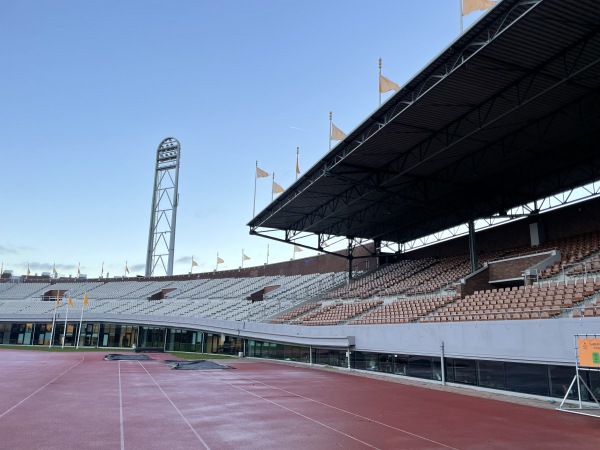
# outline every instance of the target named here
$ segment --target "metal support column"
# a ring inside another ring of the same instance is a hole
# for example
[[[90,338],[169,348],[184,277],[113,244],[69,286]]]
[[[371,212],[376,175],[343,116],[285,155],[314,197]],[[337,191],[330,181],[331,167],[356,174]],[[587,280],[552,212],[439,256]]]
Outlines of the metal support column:
[[[444,343],[442,340],[440,345],[441,355],[440,361],[441,365],[441,379],[442,385],[446,385],[445,370],[445,352]]]
[[[475,272],[478,267],[477,255],[476,244],[476,237],[474,221],[470,220],[468,225],[469,233],[469,250],[471,266],[471,273]]]
[[[350,281],[353,277],[353,266],[352,268],[353,261],[353,257],[352,253],[353,249],[352,243],[353,245],[353,241],[352,239],[348,239],[348,280]]]

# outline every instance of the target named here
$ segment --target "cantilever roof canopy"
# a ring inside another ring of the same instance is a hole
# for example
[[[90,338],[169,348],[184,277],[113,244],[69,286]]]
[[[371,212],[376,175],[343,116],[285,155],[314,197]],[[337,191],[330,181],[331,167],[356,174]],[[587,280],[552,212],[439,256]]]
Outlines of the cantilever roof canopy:
[[[250,233],[268,237],[273,230],[285,233],[283,241],[291,242],[298,233],[387,241],[403,243],[483,217],[488,217],[545,197],[600,179],[600,8],[596,0],[503,0],[445,50],[274,201],[249,222]]]

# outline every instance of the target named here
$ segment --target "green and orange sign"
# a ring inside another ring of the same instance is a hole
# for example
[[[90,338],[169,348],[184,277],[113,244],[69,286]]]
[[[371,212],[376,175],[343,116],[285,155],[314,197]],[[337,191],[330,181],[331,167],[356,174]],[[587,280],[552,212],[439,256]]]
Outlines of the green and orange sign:
[[[600,367],[600,338],[595,338],[579,337],[578,340],[578,362],[580,366],[587,367]]]

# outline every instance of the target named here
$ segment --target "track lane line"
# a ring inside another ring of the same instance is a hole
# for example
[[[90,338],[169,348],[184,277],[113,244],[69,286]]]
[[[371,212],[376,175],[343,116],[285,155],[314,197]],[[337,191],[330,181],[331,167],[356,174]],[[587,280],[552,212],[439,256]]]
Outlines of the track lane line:
[[[284,389],[273,386],[258,380],[251,379],[242,375],[236,378],[242,378],[251,382],[261,384],[265,386],[315,403],[353,416],[356,418],[367,420],[371,422],[411,436],[454,450],[459,450],[454,447],[448,445],[425,437],[391,425],[383,423],[377,420],[373,419],[342,409],[338,407],[321,402]],[[255,394],[230,383],[221,378],[225,383],[255,395]],[[264,400],[271,401],[266,399]]]
[[[118,361],[118,375],[119,397],[119,403],[120,425],[120,446],[121,450],[124,450],[124,424],[123,411],[122,392],[121,373],[121,369],[120,365],[121,361]]]
[[[155,379],[141,362],[142,361],[137,361],[144,370],[152,380],[161,392],[170,403],[184,421],[188,426],[197,438],[202,444],[206,450],[210,450],[210,448],[206,442],[202,438],[179,409],[178,408],[158,383]]]
[[[81,356],[81,360],[70,367],[61,373],[41,387],[23,399],[0,415],[0,419],[23,403],[36,394],[53,382],[81,363],[84,361],[85,357]]]
[[[263,397],[257,394],[236,385],[228,382],[220,377],[214,377],[222,382],[230,386],[247,393],[260,399],[267,402],[286,410],[303,418],[307,420],[317,424],[334,432],[342,435],[350,439],[360,443],[366,446],[375,449],[382,450],[370,444],[346,433],[317,420],[307,416],[301,413],[271,400]],[[265,386],[269,386],[263,383]],[[296,397],[302,397],[301,395]]]

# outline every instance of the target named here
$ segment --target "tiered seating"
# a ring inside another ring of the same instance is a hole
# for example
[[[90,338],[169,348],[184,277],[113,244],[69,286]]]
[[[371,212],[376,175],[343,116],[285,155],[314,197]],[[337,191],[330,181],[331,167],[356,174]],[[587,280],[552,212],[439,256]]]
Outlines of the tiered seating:
[[[277,284],[278,280],[285,277],[256,277],[254,278],[246,278],[238,279],[232,283],[225,289],[222,290],[218,295],[218,297],[225,298],[244,298],[255,292],[272,284]],[[213,295],[212,298],[217,297],[217,295]]]
[[[122,298],[148,285],[151,281],[146,282],[130,281],[119,281],[117,282],[108,282],[88,291],[88,296],[98,299],[117,299]]]
[[[595,302],[594,302],[577,311],[573,311],[573,317],[600,317],[600,306]]]
[[[139,288],[124,295],[120,298],[129,299],[135,299],[146,298],[161,291],[163,289],[171,285],[172,281],[152,281],[148,282],[138,282]]]
[[[414,322],[435,310],[449,303],[453,302],[456,298],[455,296],[437,296],[433,297],[408,298],[392,302],[386,303],[381,307],[373,310],[354,320],[350,323],[355,325],[370,324],[386,324]]]
[[[425,322],[489,320],[522,319],[549,318],[561,314],[563,310],[572,308],[600,289],[600,278],[595,281],[591,279],[584,281],[580,279],[576,281],[570,279],[567,284],[560,282],[531,286],[496,289],[477,292],[444,307],[419,320]]]
[[[405,260],[383,267],[326,294],[325,299],[368,299],[377,295],[381,297],[408,294],[424,294],[437,292],[441,290],[452,290],[452,284],[470,273],[470,261],[467,255],[454,257],[437,259]],[[480,264],[502,257],[521,256],[526,254],[559,248],[563,257],[562,261],[547,269],[541,274],[541,278],[547,278],[561,273],[563,265],[572,265],[569,274],[600,272],[600,255],[592,256],[600,250],[600,236],[598,232],[586,234],[549,242],[534,249],[526,247],[480,254],[479,259]],[[585,266],[573,267],[573,264],[585,258],[590,258]]]
[[[349,299],[353,298],[366,299],[376,295],[382,297],[406,294],[428,294],[437,292],[441,290],[452,291],[454,283],[470,273],[470,263],[468,255],[437,259],[428,258],[417,260],[404,260],[383,267],[342,287],[327,293],[324,298],[329,299]],[[508,252],[491,252],[480,255],[480,263],[500,257]]]
[[[409,292],[414,294],[421,293],[429,293],[438,290],[467,275],[470,270],[470,263],[465,257],[454,257],[436,261],[435,263],[410,277],[403,280],[399,280],[390,287],[380,292],[379,295],[390,296]]]
[[[75,299],[75,309],[79,312],[84,292],[88,294],[89,306],[85,313],[148,315],[164,315],[190,317],[202,317],[229,320],[248,320],[261,321],[280,313],[309,298],[321,294],[344,275],[343,273],[329,273],[300,276],[282,276],[179,280],[134,280],[89,282],[85,281],[60,281],[54,284],[46,283],[12,283],[0,291],[9,300],[19,301],[0,301],[0,313],[16,314],[53,313],[55,306],[55,302],[41,301],[42,294],[49,290],[60,289]],[[266,287],[277,285],[284,288],[272,295],[265,295],[264,300],[252,303],[247,300],[250,295]],[[150,296],[166,288],[173,289],[170,296],[162,300],[147,300]],[[59,307],[59,312],[65,311],[66,300]],[[14,302],[14,306],[7,305]]]
[[[325,297],[329,299],[368,298],[390,287],[410,278],[428,266],[434,263],[434,259],[423,259],[421,260],[405,260],[385,266],[378,270],[359,278],[344,286],[327,293]]]
[[[595,255],[590,258],[574,265],[568,266],[566,269],[566,275],[571,276],[579,276],[587,274],[596,274],[600,273],[600,255]]]
[[[292,324],[305,325],[337,325],[342,322],[345,322],[383,304],[383,301],[380,300],[376,301],[367,301],[345,302],[338,301],[334,302],[306,315],[300,317],[296,320],[292,321]]]
[[[61,292],[65,292],[64,296],[69,296],[73,298],[82,297],[86,292],[91,291],[100,286],[104,284],[103,282],[80,282],[75,281],[71,282],[60,282],[52,285],[49,289],[54,290],[60,290]]]
[[[346,280],[347,276],[346,272],[336,272],[334,273],[318,274],[291,276],[282,277],[280,281],[281,284],[279,288],[265,294],[265,299],[295,299],[299,298],[304,299],[313,297],[342,283]]]
[[[89,313],[118,314],[161,315],[239,320],[265,320],[332,289],[323,298],[323,303],[312,303],[285,314],[271,322],[316,325],[423,322],[432,321],[522,319],[574,316],[593,317],[600,316],[593,297],[600,291],[600,283],[593,280],[591,274],[600,274],[599,232],[547,243],[535,249],[521,248],[479,255],[480,263],[500,257],[521,255],[559,247],[564,260],[546,271],[544,276],[559,276],[564,279],[585,274],[587,281],[545,282],[528,287],[482,291],[458,300],[446,295],[451,289],[452,284],[470,272],[469,256],[404,260],[384,266],[339,288],[334,287],[346,281],[346,273],[235,278],[212,278],[176,280],[131,279],[90,281],[84,280],[44,282],[35,281],[2,283],[0,287],[0,313],[15,314],[42,314],[54,311],[54,303],[40,301],[45,291],[58,289],[75,298],[77,310],[86,291],[90,299]],[[147,301],[148,297],[164,289],[173,290],[163,301]],[[246,299],[268,287],[262,301],[251,302]],[[59,310],[64,311],[66,301],[62,303]]]
[[[600,250],[600,235],[599,231],[565,238],[549,242],[539,248],[544,249],[558,248],[561,253],[561,261],[556,263],[542,271],[539,276],[544,279],[550,278],[561,273],[564,267],[573,268],[579,263],[583,261]]]
[[[0,299],[13,300],[21,300],[30,298],[39,297],[43,292],[47,290],[50,285],[49,283],[7,283],[8,288],[0,291]]]
[[[297,318],[304,314],[321,306],[321,302],[310,302],[310,303],[303,305],[298,308],[294,309],[294,310],[284,314],[277,318],[270,321],[272,323],[285,323],[289,321]]]

